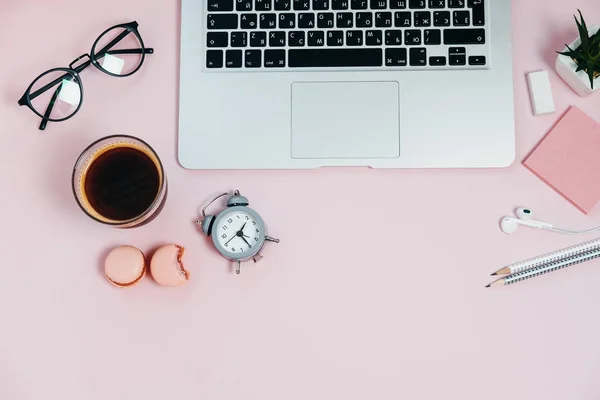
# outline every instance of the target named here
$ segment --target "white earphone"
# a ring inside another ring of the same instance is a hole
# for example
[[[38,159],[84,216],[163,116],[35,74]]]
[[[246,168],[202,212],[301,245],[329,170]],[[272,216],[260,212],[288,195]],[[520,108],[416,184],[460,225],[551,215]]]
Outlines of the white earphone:
[[[531,210],[527,208],[518,208],[516,211],[517,218],[507,216],[502,219],[500,225],[502,232],[508,234],[512,234],[517,230],[519,225],[531,227],[532,228],[548,230],[558,233],[569,235],[573,235],[584,234],[599,231],[600,227],[596,227],[588,230],[574,230],[558,227],[557,227],[552,224],[531,219],[533,214]]]

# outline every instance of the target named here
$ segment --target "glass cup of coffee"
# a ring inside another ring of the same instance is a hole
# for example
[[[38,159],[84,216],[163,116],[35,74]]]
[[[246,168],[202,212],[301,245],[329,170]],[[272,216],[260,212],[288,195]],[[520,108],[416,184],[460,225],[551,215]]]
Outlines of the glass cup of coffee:
[[[116,135],[102,138],[88,146],[79,157],[74,167],[72,182],[73,193],[80,208],[91,218],[104,224],[120,228],[131,228],[143,225],[153,220],[162,210],[167,198],[167,181],[161,161],[150,145],[136,137],[124,135]]]

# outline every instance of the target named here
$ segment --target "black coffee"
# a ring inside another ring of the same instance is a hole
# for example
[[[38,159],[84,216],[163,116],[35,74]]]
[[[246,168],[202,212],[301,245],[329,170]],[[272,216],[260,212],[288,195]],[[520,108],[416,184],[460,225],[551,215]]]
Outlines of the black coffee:
[[[92,161],[84,178],[84,186],[85,194],[89,203],[94,210],[105,218],[115,221],[123,221],[136,218],[148,210],[158,195],[160,188],[160,173],[152,159],[143,151],[128,147],[118,147],[107,151]]]

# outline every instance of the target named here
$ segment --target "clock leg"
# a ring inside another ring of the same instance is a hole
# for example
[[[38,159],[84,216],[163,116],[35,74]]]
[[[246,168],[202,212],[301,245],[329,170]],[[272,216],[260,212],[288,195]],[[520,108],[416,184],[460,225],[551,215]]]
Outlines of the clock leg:
[[[236,269],[236,274],[240,274],[241,270],[241,260],[238,259],[236,262],[237,262]]]
[[[268,241],[276,243],[279,243],[280,241],[279,239],[268,236],[267,237],[266,235],[265,240]]]

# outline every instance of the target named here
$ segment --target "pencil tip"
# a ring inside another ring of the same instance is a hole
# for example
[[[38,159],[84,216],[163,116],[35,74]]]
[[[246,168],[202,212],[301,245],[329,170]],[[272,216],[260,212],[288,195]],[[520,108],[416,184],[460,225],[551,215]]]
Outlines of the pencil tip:
[[[495,272],[490,275],[492,276],[497,276],[498,274],[499,273]]]
[[[491,284],[489,284],[485,287],[487,288],[491,287]]]

